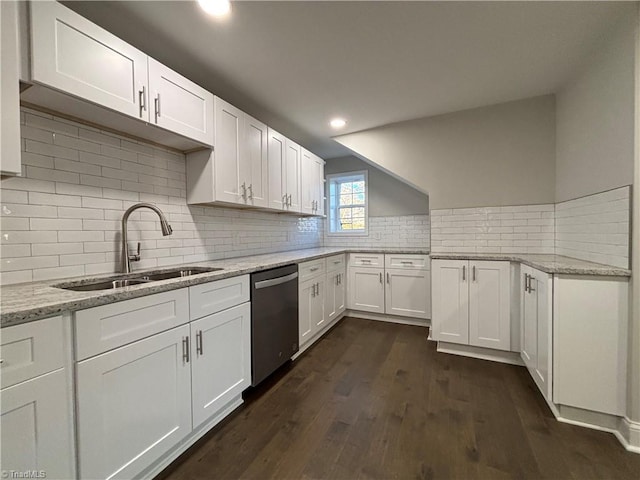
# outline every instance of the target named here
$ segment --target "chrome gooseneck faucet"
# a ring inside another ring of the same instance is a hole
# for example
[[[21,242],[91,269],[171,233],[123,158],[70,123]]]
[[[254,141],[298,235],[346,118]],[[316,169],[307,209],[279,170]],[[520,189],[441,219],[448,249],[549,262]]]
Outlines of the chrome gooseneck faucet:
[[[132,212],[140,208],[147,208],[152,210],[159,216],[161,228],[163,236],[167,236],[172,234],[172,229],[162,211],[155,205],[148,203],[140,203],[133,205],[125,211],[122,220],[122,249],[121,268],[123,273],[130,273],[131,269],[130,264],[131,261],[140,261],[140,243],[138,243],[138,250],[136,254],[130,256],[129,251],[127,237],[127,221]]]

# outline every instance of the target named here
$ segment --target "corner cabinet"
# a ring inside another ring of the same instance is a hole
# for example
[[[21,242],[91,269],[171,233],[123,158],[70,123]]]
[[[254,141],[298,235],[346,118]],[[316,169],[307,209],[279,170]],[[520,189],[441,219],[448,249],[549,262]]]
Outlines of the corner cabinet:
[[[511,347],[510,312],[510,262],[451,260],[433,260],[432,265],[433,305],[432,327],[434,340],[508,351]]]

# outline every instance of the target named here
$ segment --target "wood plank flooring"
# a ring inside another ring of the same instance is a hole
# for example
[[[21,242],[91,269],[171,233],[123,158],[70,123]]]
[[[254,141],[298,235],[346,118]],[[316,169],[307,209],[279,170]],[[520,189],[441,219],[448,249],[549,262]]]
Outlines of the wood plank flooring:
[[[557,422],[524,368],[445,354],[436,352],[435,343],[426,341],[427,329],[346,317],[297,361],[279,371],[257,388],[247,393],[244,404],[157,477],[170,480],[225,479],[501,479],[640,479],[640,455],[626,452],[613,435]]]

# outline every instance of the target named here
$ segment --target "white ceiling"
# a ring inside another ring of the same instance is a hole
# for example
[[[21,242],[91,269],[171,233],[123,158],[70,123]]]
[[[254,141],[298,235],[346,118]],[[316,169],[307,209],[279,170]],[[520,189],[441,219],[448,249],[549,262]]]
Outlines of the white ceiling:
[[[630,15],[634,6],[628,2],[309,2],[234,2],[231,18],[222,23],[204,15],[194,1],[63,2],[73,9],[186,76],[326,158],[346,154],[346,149],[329,138],[337,133],[329,128],[328,119],[339,114],[350,122],[339,135],[395,122],[555,92],[582,64],[623,15]]]

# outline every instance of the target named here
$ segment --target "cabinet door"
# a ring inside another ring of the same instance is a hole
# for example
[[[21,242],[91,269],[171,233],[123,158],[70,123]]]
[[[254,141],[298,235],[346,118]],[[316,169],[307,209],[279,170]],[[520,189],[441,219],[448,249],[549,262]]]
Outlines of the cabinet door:
[[[305,149],[301,149],[301,165],[300,169],[301,187],[300,191],[301,197],[301,203],[300,208],[302,213],[311,214],[316,213],[314,208],[317,195],[315,160],[314,162],[313,154]]]
[[[287,208],[290,211],[297,212],[301,212],[300,178],[301,156],[301,149],[299,145],[287,139],[286,141],[285,158],[285,179],[286,185],[285,192],[289,197],[289,204]]]
[[[510,351],[510,262],[478,261],[470,261],[469,304],[469,345]]]
[[[191,323],[192,393],[193,429],[218,412],[251,384],[251,339],[250,304],[248,302]]]
[[[214,139],[214,106],[214,97],[211,93],[175,72],[152,58],[148,58],[150,102],[151,106],[150,121],[161,127],[209,145],[213,145]]]
[[[469,344],[469,269],[468,261],[452,260],[433,260],[432,265],[432,322],[433,336],[434,340],[463,344]]]
[[[349,269],[349,300],[348,305],[350,309],[370,312],[381,313],[385,313],[384,296],[384,273],[383,269],[363,267],[354,267]]]
[[[247,194],[246,198],[247,204],[258,207],[268,207],[268,179],[267,126],[261,122],[245,114],[244,117],[244,140],[241,144],[241,174],[242,182],[246,182]]]
[[[324,161],[322,158],[314,156],[315,175],[314,177],[315,185],[314,184],[316,204],[314,214],[324,216],[325,214],[325,209],[324,194],[325,190],[324,175]]]
[[[338,300],[337,298],[339,286],[339,272],[332,272],[327,274],[326,279],[325,304],[325,314],[328,323],[338,316]]]
[[[521,304],[522,316],[521,339],[521,357],[526,366],[530,371],[535,370],[537,365],[538,337],[538,313],[537,288],[530,293],[528,289],[529,281],[529,277],[532,273],[532,269],[523,265],[521,268]]]
[[[20,175],[21,169],[20,107],[19,68],[18,19],[18,1],[1,1],[0,6],[0,42],[2,65],[0,72],[0,104],[2,108],[2,118],[0,122],[0,174],[5,175]]]
[[[215,138],[215,149],[214,153],[215,159],[215,181],[216,201],[245,204],[244,199],[239,187],[242,182],[240,178],[240,145],[242,140],[243,126],[243,112],[218,97],[215,97],[215,118],[214,122]]]
[[[184,325],[77,363],[77,379],[77,418],[80,478],[133,478],[184,438],[191,430],[191,370],[189,360],[189,325]]]
[[[347,288],[346,281],[347,283],[346,273],[346,269],[343,268],[338,274],[338,287],[335,294],[335,302],[337,314],[338,315],[342,314],[346,308],[346,302]]]
[[[422,270],[387,269],[385,274],[386,278],[385,299],[385,312],[389,314],[425,319],[429,317],[431,288],[430,285],[430,272]]]
[[[315,279],[316,288],[316,292],[313,298],[313,333],[315,334],[324,328],[328,323],[327,316],[325,312],[326,282],[326,276],[320,276]]]
[[[314,278],[305,282],[299,284],[299,345],[301,346],[308,342],[313,335],[315,323],[315,315],[314,310],[316,306],[315,298],[316,296],[316,282]]]
[[[61,369],[4,389],[0,392],[1,398],[1,463],[3,471],[12,471],[21,472],[34,470],[46,472],[47,478],[61,479],[74,478],[72,433],[73,427],[70,415],[70,404],[65,369]]]
[[[552,399],[552,323],[552,307],[550,302],[551,294],[550,296],[552,280],[550,275],[536,270],[532,270],[531,290],[531,294],[535,296],[537,305],[537,356],[533,376],[539,388],[545,397],[550,400]]]
[[[286,173],[285,161],[286,141],[285,137],[272,129],[268,127],[268,199],[269,197],[268,207],[275,209],[286,209],[285,191],[286,187],[286,181],[285,177]]]
[[[147,83],[148,83],[147,55],[140,51],[57,2],[31,2],[31,51],[33,80],[97,104],[133,117],[149,120]]]

